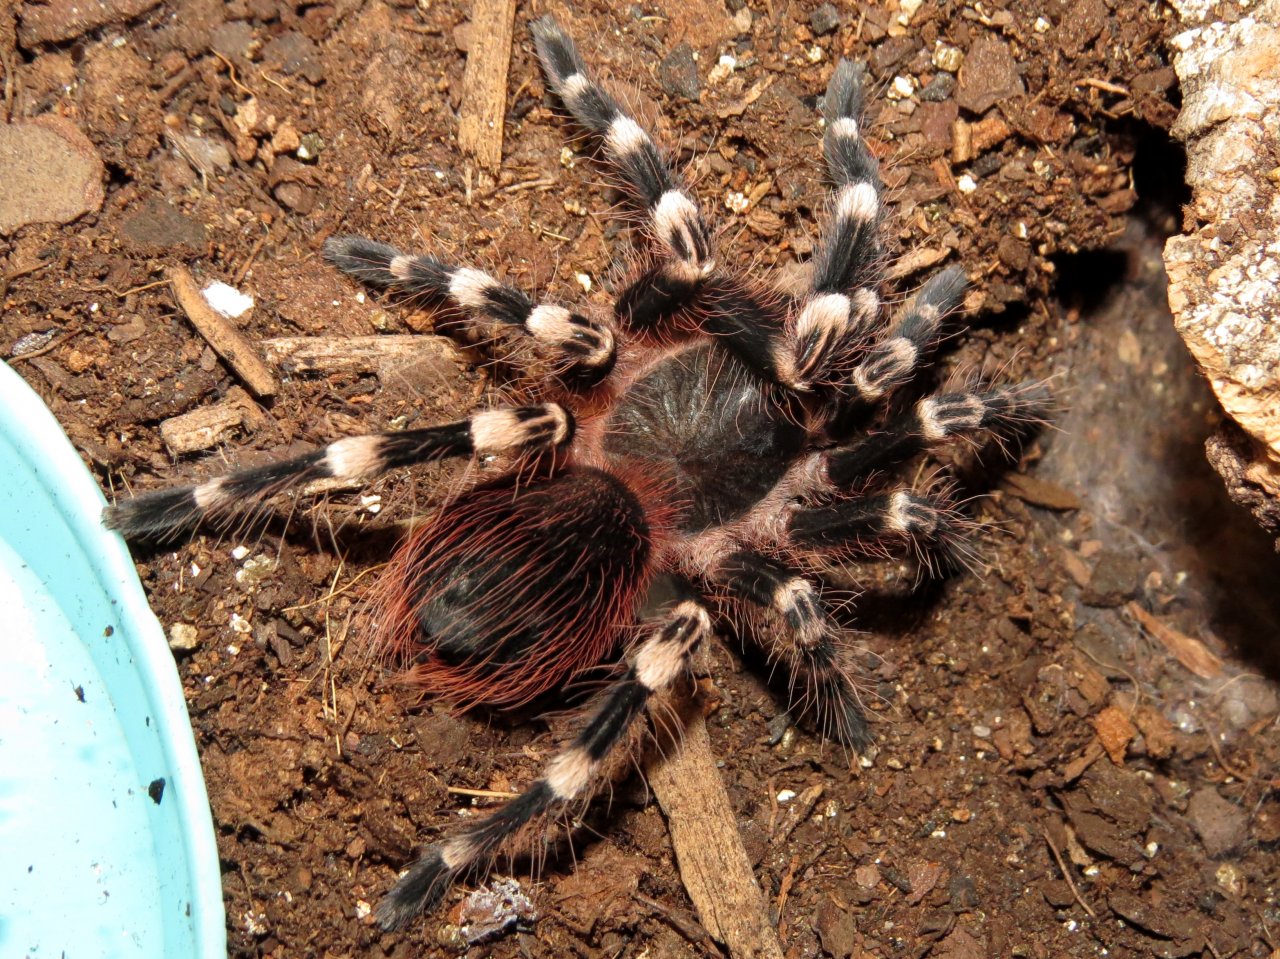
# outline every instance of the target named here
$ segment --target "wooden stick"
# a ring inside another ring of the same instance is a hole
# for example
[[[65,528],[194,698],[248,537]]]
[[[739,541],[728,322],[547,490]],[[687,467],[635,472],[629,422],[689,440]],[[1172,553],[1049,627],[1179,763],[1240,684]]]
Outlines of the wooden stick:
[[[210,448],[220,442],[225,431],[243,425],[252,429],[261,427],[265,423],[266,417],[242,388],[234,386],[229,389],[225,398],[219,402],[167,419],[160,424],[161,436],[172,455],[180,455]]]
[[[273,374],[256,352],[252,344],[233,326],[207,303],[192,276],[183,266],[173,266],[165,272],[178,304],[192,324],[213,349],[232,369],[254,395],[260,398],[274,396],[278,388]]]
[[[464,152],[475,157],[481,166],[495,172],[500,165],[507,89],[507,80],[512,46],[515,0],[474,0],[470,17],[471,29],[469,47],[463,81],[458,138],[459,145]]]
[[[649,782],[667,819],[681,877],[695,907],[699,920],[713,938],[725,944],[734,959],[783,959],[783,949],[769,920],[767,902],[755,878],[735,820],[729,799],[713,756],[703,714],[698,709],[682,730],[682,739],[649,773]]]
[[[262,345],[267,361],[289,374],[379,373],[389,364],[442,358],[457,361],[457,349],[444,337],[429,335],[384,335],[379,336],[329,337],[284,337],[265,340]]]

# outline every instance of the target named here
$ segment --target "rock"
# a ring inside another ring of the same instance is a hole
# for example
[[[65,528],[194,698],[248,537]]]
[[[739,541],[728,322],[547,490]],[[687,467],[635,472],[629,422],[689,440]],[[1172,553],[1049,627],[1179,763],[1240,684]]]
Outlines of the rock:
[[[1136,556],[1118,551],[1109,550],[1102,553],[1094,569],[1088,585],[1082,592],[1081,601],[1086,605],[1102,608],[1111,608],[1119,606],[1136,595],[1143,573],[1141,562]]]
[[[1208,855],[1214,857],[1226,854],[1238,847],[1246,838],[1248,816],[1244,809],[1224,798],[1210,785],[1198,790],[1192,795],[1188,805],[1187,816],[1202,842]]]
[[[661,85],[668,94],[692,101],[698,101],[700,89],[697,67],[692,48],[689,43],[682,43],[669,52],[659,65],[658,74]]]
[[[131,19],[158,5],[161,0],[43,0],[39,3],[29,2],[22,4],[19,14],[18,38],[22,46],[29,48],[44,43],[53,43],[69,40],[98,27]]]
[[[1107,902],[1114,913],[1133,925],[1158,937],[1171,940],[1190,939],[1196,932],[1194,921],[1185,910],[1166,902],[1159,907],[1141,896],[1122,890],[1112,893]]]
[[[319,50],[313,42],[301,33],[289,31],[271,40],[262,50],[262,60],[264,65],[278,70],[285,75],[300,75],[313,84],[319,84],[324,78],[324,70]]]
[[[951,96],[956,86],[956,80],[953,75],[943,72],[936,73],[931,81],[920,89],[918,93],[919,99],[925,102],[943,102]]]
[[[169,646],[173,652],[192,652],[199,646],[198,632],[195,626],[183,623],[173,623],[169,630]]]
[[[814,924],[821,941],[823,950],[834,959],[843,959],[861,953],[856,920],[851,910],[841,908],[825,897],[818,909]]]
[[[838,9],[829,1],[818,6],[811,14],[809,19],[810,27],[815,35],[820,36],[834,32],[840,26],[841,18]]]
[[[1025,87],[1007,42],[986,33],[977,39],[970,49],[959,72],[959,81],[955,95],[959,107],[981,115],[1002,99],[1025,94]]]
[[[206,242],[206,234],[203,225],[193,220],[160,198],[154,197],[141,203],[126,216],[121,226],[120,234],[126,245],[145,255],[159,255],[170,254],[176,249],[192,252],[202,250]]]
[[[251,24],[241,20],[221,23],[210,32],[210,48],[242,67],[249,65],[252,50],[257,38]]]
[[[69,120],[55,115],[0,126],[0,234],[7,235],[30,223],[67,223],[86,213],[99,210],[104,199],[104,166],[94,144]]]

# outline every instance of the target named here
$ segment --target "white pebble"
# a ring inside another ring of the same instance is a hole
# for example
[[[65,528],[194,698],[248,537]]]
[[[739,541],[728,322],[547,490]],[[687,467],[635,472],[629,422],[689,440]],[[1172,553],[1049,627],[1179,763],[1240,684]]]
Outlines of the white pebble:
[[[168,639],[170,648],[177,651],[190,652],[198,647],[198,632],[195,626],[183,623],[173,623],[169,629]]]
[[[957,181],[957,187],[962,194],[970,194],[976,191],[977,187],[977,183],[972,176],[968,174],[963,174]]]
[[[590,276],[587,273],[579,272],[575,274],[575,279],[584,292],[589,293],[592,288],[592,281]]]
[[[738,62],[735,57],[729,54],[725,54],[720,57],[716,66],[712,68],[708,75],[708,84],[715,85],[721,82],[730,76],[734,71]]]
[[[957,47],[939,42],[932,53],[932,62],[934,66],[941,70],[952,73],[958,72],[964,61],[964,53]]]
[[[779,791],[776,797],[777,801],[783,803],[788,802],[796,797],[797,793],[795,791],[788,789],[784,789]]]
[[[235,319],[241,316],[253,308],[254,304],[253,298],[218,280],[203,289],[202,294],[208,305],[224,317]]]
[[[248,547],[241,545],[232,549],[231,554],[232,558],[237,561],[240,561],[250,554],[250,550]]]
[[[894,78],[889,89],[885,95],[890,99],[896,99],[898,100],[908,98],[915,92],[915,82],[912,78],[900,75]]]

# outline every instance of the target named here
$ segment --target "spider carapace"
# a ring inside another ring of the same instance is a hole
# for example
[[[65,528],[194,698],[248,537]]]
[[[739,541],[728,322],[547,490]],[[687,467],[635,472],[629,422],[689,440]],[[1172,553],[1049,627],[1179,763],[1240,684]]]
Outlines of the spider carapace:
[[[376,639],[424,692],[465,705],[521,705],[620,655],[623,664],[573,737],[519,797],[430,845],[377,907],[383,926],[398,927],[437,903],[455,879],[485,870],[496,855],[537,841],[541,824],[587,799],[627,745],[650,700],[678,681],[719,617],[731,622],[788,676],[793,711],[810,716],[823,734],[857,749],[871,740],[849,647],[821,596],[822,572],[853,558],[912,554],[927,569],[962,556],[967,522],[938,485],[918,490],[899,478],[908,463],[952,437],[1008,436],[1042,417],[1046,399],[1038,385],[973,387],[906,402],[901,390],[921,369],[963,297],[964,273],[952,267],[931,278],[897,311],[885,305],[882,188],[876,163],[862,138],[863,69],[845,60],[835,67],[823,100],[823,148],[832,194],[806,292],[788,297],[718,264],[714,233],[648,133],[592,76],[571,38],[549,16],[531,25],[550,90],[590,138],[648,230],[649,259],[617,297],[612,318],[592,317],[532,298],[484,272],[355,236],[331,237],[324,250],[333,265],[369,285],[439,302],[451,311],[437,329],[470,345],[490,343],[516,365],[548,370],[544,380],[526,389],[527,405],[500,406],[447,425],[339,440],[309,455],[181,488],[146,493],[108,509],[106,521],[130,538],[163,538],[320,477],[367,481],[389,470],[452,455],[508,467],[454,498],[407,537],[383,578]],[[678,585],[676,599],[647,619],[651,588],[657,580]]]

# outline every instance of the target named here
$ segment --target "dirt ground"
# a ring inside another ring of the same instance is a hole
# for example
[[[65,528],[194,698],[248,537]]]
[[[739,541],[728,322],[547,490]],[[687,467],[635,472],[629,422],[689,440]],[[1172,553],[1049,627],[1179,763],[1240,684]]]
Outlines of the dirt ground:
[[[164,487],[348,435],[460,417],[494,386],[437,338],[407,359],[346,369],[277,367],[278,395],[257,403],[178,310],[163,273],[175,264],[253,295],[257,305],[241,322],[249,339],[430,333],[433,316],[363,293],[318,257],[324,237],[347,230],[489,266],[528,288],[607,313],[633,242],[590,158],[564,146],[567,126],[546,95],[525,25],[555,11],[617,90],[677,149],[732,261],[793,290],[812,250],[822,198],[816,101],[838,56],[864,58],[878,84],[871,140],[885,167],[899,287],[916,286],[932,267],[961,263],[974,281],[970,330],[947,345],[943,370],[1052,381],[1060,411],[1009,473],[998,459],[946,458],[976,500],[985,569],[911,592],[912,570],[866,571],[857,621],[880,706],[875,755],[851,761],[803,730],[770,736],[781,705],[734,649],[708,656],[718,706],[707,721],[743,837],[789,957],[1280,956],[1280,756],[1275,555],[1202,461],[1215,413],[1165,313],[1158,243],[1176,224],[1180,158],[1164,134],[1178,109],[1161,6],[1100,0],[835,6],[777,0],[518,5],[502,165],[495,178],[460,156],[455,142],[469,32],[466,2],[107,1],[25,3],[0,16],[8,120],[59,114],[85,133],[106,174],[101,206],[65,225],[24,224],[0,234],[1,353],[45,398],[108,492]],[[431,703],[416,709],[363,653],[364,599],[398,526],[456,487],[461,471],[440,467],[318,500],[261,532],[196,537],[172,550],[138,554],[139,570],[159,619],[184,648],[177,655],[209,787],[222,864],[232,956],[446,956],[457,941],[449,905],[403,934],[381,934],[368,913],[419,843],[530,779],[566,729],[563,721],[460,718]],[[516,875],[538,918],[472,951],[476,956],[714,957],[680,882],[663,818],[637,776],[588,817],[572,855]],[[210,406],[227,412],[200,450],[174,455],[160,424]]]

